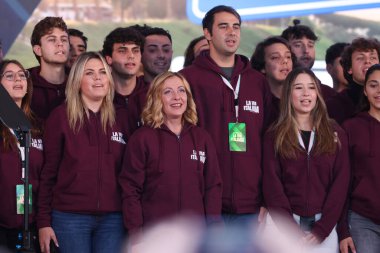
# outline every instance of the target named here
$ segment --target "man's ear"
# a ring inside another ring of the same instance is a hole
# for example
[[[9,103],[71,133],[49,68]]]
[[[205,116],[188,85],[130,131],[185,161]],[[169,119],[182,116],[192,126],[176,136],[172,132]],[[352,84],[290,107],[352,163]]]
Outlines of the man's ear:
[[[108,56],[107,54],[105,57],[105,58],[108,65],[111,65],[112,63],[112,57]]]
[[[41,57],[42,55],[42,50],[40,45],[34,45],[33,47],[33,51],[37,56]]]
[[[211,35],[208,29],[209,28],[204,28],[203,30],[205,38],[208,40],[206,41],[210,41],[211,39]]]

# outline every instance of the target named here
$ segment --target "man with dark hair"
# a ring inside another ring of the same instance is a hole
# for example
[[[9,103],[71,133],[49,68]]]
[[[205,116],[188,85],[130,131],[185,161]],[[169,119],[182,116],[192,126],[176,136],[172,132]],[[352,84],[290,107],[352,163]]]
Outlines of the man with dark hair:
[[[170,33],[165,29],[158,27],[150,27],[146,25],[142,26],[132,26],[137,28],[145,38],[144,47],[141,59],[143,65],[144,75],[139,77],[139,81],[144,82],[144,88],[140,90],[129,98],[130,105],[128,108],[128,115],[130,133],[134,132],[137,128],[141,126],[141,118],[140,116],[146,102],[146,95],[151,81],[158,75],[169,70],[171,63],[173,51],[172,48],[172,39]]]
[[[54,108],[61,104],[65,99],[66,76],[65,71],[65,65],[68,59],[69,53],[69,42],[67,26],[61,17],[47,17],[37,23],[32,33],[31,42],[34,54],[40,64],[41,65],[29,69],[33,83],[33,93],[31,107],[35,114],[42,119],[46,119]]]
[[[138,31],[130,27],[125,28],[117,28],[107,35],[104,41],[102,52],[107,62],[111,66],[112,74],[115,84],[115,92],[114,103],[118,106],[127,107],[129,97],[145,87],[143,80],[137,78],[137,74],[141,64],[141,53],[143,52],[144,42],[144,38]]]
[[[294,63],[294,68],[299,67],[303,67],[311,69],[314,65],[316,53],[315,50],[315,44],[318,38],[311,28],[307,26],[300,24],[300,20],[295,19],[293,22],[294,25],[289,27],[282,32],[281,37],[282,37],[289,41],[291,48],[292,52],[296,56],[296,60]],[[334,89],[327,85],[320,83],[320,86],[322,93],[324,99],[327,100],[336,95],[337,92]]]
[[[157,75],[169,70],[171,63],[173,51],[172,48],[172,39],[170,33],[166,30],[162,28],[158,27],[148,27],[141,32],[145,38],[144,50],[142,56],[142,61],[144,69],[144,81],[149,84]]]
[[[346,89],[334,97],[331,101],[327,101],[330,117],[334,118],[337,122],[341,123],[345,120],[355,115],[360,109],[360,99],[363,93],[363,87],[366,73],[369,67],[379,63],[380,55],[380,44],[378,40],[373,38],[355,38],[350,45],[346,46],[341,56],[341,62],[343,69],[344,75],[348,82],[347,90]]]
[[[311,69],[314,64],[315,58],[315,43],[318,39],[314,32],[307,26],[301,25],[299,20],[293,20],[294,25],[289,27],[282,32],[281,37],[282,37],[289,41],[292,51],[295,55],[297,59],[295,63],[295,67],[305,67]]]
[[[83,53],[87,51],[87,38],[81,31],[76,29],[72,28],[68,29],[70,48],[70,52],[69,59],[66,64],[66,66],[69,70],[71,68],[73,64],[79,56]]]
[[[240,44],[241,22],[240,16],[232,7],[221,5],[209,10],[203,20],[203,28],[204,34],[210,45],[210,50],[199,55],[190,66],[181,71],[191,85],[198,112],[199,125],[207,130],[211,136],[216,146],[223,182],[223,217],[227,225],[235,224],[248,226],[258,221],[262,203],[261,181],[262,177],[261,170],[261,136],[265,129],[264,124],[264,116],[267,112],[271,97],[268,85],[263,75],[251,68],[247,58],[236,53]]]
[[[277,120],[280,112],[280,100],[282,95],[283,85],[289,73],[293,68],[293,62],[295,61],[295,57],[291,50],[290,46],[287,40],[279,36],[272,36],[258,43],[250,60],[252,68],[264,74],[272,93],[272,103],[269,123],[271,123]]]
[[[345,89],[348,83],[344,76],[343,72],[343,68],[340,62],[341,58],[341,55],[345,47],[349,45],[348,43],[339,42],[330,46],[326,51],[325,59],[326,65],[326,69],[332,78],[333,82],[333,87],[336,91],[340,92]]]

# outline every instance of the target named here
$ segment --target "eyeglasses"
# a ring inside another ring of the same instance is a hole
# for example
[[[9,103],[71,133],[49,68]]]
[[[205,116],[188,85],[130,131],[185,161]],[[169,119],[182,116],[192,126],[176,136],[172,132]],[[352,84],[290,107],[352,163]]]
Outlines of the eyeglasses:
[[[13,81],[17,80],[16,74],[21,80],[28,80],[26,79],[30,77],[30,75],[29,71],[25,70],[26,71],[17,71],[19,72],[8,71],[2,74],[1,77],[3,77],[7,80],[9,81]]]

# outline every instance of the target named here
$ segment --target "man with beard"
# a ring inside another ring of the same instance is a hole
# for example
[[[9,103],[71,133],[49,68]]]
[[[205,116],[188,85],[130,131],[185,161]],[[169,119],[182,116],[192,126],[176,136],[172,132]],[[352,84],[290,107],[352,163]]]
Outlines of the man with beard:
[[[289,41],[290,46],[292,51],[296,57],[296,60],[294,64],[294,68],[303,67],[311,69],[314,64],[316,52],[315,51],[315,44],[318,38],[311,28],[307,26],[300,24],[300,20],[295,19],[293,22],[294,25],[287,28],[282,32],[281,37],[282,37]],[[335,96],[337,92],[334,89],[327,85],[320,83],[321,87],[322,94],[325,101],[329,100],[331,97]]]
[[[115,84],[115,93],[114,102],[115,106],[127,107],[129,97],[144,88],[144,82],[140,79],[137,76],[141,63],[141,54],[143,50],[144,42],[144,37],[136,30],[130,27],[125,28],[117,28],[108,34],[105,39],[102,52],[107,62],[110,66],[112,70],[112,74]]]
[[[241,226],[245,228],[260,221],[265,209],[261,208],[262,204],[261,182],[262,178],[261,160],[262,152],[261,148],[262,140],[262,134],[265,130],[264,118],[269,111],[271,96],[267,81],[264,76],[257,71],[252,69],[248,59],[244,56],[235,54],[240,44],[241,24],[240,15],[232,7],[221,5],[215,7],[208,11],[203,20],[203,32],[209,43],[210,49],[197,57],[192,64],[181,71],[190,84],[197,107],[199,125],[208,131],[216,145],[223,183],[223,218],[227,226]]]
[[[31,42],[34,54],[40,65],[29,69],[33,84],[33,94],[31,104],[31,108],[38,117],[42,119],[46,119],[54,108],[61,104],[65,99],[65,90],[67,77],[65,73],[65,65],[68,59],[69,51],[69,41],[67,27],[62,18],[58,17],[47,17],[37,23],[32,33]]]

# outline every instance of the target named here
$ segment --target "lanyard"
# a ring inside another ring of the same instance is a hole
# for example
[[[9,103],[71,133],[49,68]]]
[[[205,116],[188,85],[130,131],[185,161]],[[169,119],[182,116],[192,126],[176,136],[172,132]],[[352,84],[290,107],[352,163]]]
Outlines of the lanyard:
[[[315,130],[314,128],[311,132],[309,143],[308,150],[307,149],[307,154],[310,154],[310,152],[312,148],[314,142],[315,136]],[[302,137],[300,132],[298,130],[298,136],[299,144],[306,150]]]
[[[241,75],[239,75],[236,87],[234,90],[231,84],[226,78],[221,75],[220,75],[223,81],[226,85],[229,88],[233,91],[234,95],[234,100],[235,110],[236,120],[238,121],[239,110],[238,99],[240,87],[240,81]]]

